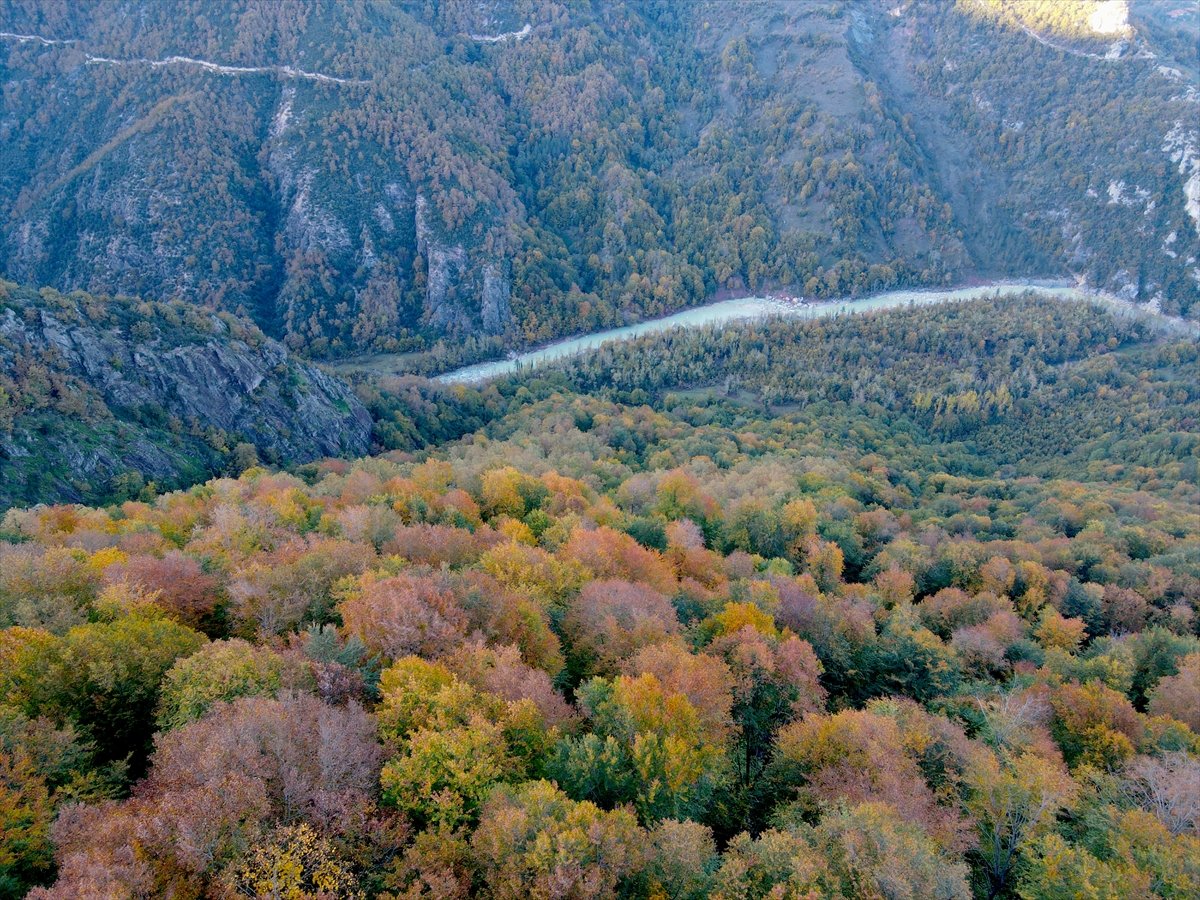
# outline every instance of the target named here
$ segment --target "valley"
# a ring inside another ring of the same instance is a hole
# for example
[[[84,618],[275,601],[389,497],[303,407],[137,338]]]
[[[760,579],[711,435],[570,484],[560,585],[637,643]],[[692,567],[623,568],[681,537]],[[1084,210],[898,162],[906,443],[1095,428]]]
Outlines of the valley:
[[[678,8],[617,2],[577,6],[561,16],[553,3],[384,6],[355,0],[289,16],[235,3],[201,16],[202,0],[138,5],[137,27],[123,32],[96,0],[60,13],[7,0],[0,9],[0,75],[9,90],[0,130],[6,149],[0,201],[14,211],[0,227],[0,275],[23,284],[179,299],[247,316],[264,331],[310,358],[333,362],[383,354],[430,354],[422,372],[446,369],[702,305],[714,295],[755,296],[786,288],[819,299],[1045,274],[1078,273],[1097,289],[1188,317],[1200,298],[1195,65],[1186,52],[1188,19],[1140,2],[1127,9],[1136,37],[1090,33],[1089,16],[1058,35],[1054,15],[987,2],[687,4]],[[1119,60],[1098,59],[1117,38],[1131,44]],[[1120,15],[1098,6],[1106,30]]]
[[[0,0],[0,900],[1195,900],[1200,889],[1200,11],[1194,0]]]

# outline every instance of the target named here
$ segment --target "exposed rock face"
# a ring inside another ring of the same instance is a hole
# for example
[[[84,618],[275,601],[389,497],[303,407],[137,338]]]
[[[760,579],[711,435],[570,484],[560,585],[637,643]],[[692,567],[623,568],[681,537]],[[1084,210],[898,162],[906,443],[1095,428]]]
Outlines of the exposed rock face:
[[[418,252],[425,256],[427,267],[427,286],[423,319],[439,330],[467,333],[479,331],[489,334],[500,334],[511,320],[511,282],[500,263],[489,261],[474,267],[464,246],[439,240],[429,222],[429,206],[426,198],[418,193],[415,206],[415,227]]]
[[[418,252],[426,256],[427,270],[427,287],[424,314],[425,319],[435,327],[444,329],[456,326],[464,327],[469,323],[464,311],[451,302],[451,288],[466,265],[466,255],[462,245],[449,245],[437,242],[428,221],[428,200],[418,193],[416,200],[415,219]]]
[[[9,288],[7,300],[0,290],[0,388],[7,383],[19,410],[7,426],[0,415],[0,505],[20,498],[31,476],[39,483],[39,499],[76,500],[103,494],[106,481],[135,470],[148,479],[169,483],[207,474],[225,463],[225,452],[239,441],[253,444],[262,458],[277,462],[300,462],[333,455],[360,456],[370,449],[371,417],[347,386],[319,369],[292,358],[284,346],[235,318],[192,307],[105,300],[129,316],[108,315],[100,322],[89,319],[90,308],[55,294],[53,304],[43,304],[36,294]],[[31,365],[60,387],[41,400],[30,377]],[[71,394],[75,406],[67,409],[60,397]]]
[[[481,301],[481,314],[483,330],[490,334],[499,334],[504,330],[511,316],[510,298],[511,294],[511,285],[509,279],[495,263],[489,263],[483,267],[483,287]]]

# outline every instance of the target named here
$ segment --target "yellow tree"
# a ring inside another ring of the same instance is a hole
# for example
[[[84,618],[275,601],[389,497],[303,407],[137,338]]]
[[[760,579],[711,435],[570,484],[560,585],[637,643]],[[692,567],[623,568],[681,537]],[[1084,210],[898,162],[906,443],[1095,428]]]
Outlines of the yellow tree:
[[[253,847],[242,862],[232,870],[232,886],[239,895],[276,900],[356,900],[366,895],[358,889],[353,875],[338,858],[332,845],[306,823],[277,828],[268,841]]]
[[[965,780],[969,789],[967,811],[976,823],[979,839],[977,853],[988,881],[990,899],[999,896],[1009,889],[1022,851],[1052,827],[1057,813],[1072,803],[1077,787],[1068,774],[1058,766],[1042,758],[1029,754],[1004,759],[991,754],[980,754],[968,770]]]

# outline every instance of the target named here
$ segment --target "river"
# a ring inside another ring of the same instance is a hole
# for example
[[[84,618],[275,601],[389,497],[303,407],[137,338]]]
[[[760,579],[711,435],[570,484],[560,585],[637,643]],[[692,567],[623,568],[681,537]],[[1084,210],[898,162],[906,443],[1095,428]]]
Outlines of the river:
[[[1029,291],[1064,300],[1085,300],[1124,312],[1154,317],[1172,327],[1194,334],[1200,329],[1197,324],[1157,314],[1148,309],[1110,295],[1087,291],[1065,282],[1024,280],[991,282],[979,285],[947,289],[897,290],[859,298],[793,304],[765,297],[749,297],[724,300],[685,310],[665,317],[561,340],[508,358],[471,365],[436,376],[435,380],[445,383],[479,383],[586,352],[612,341],[621,341],[678,328],[693,328],[774,317],[821,318],[908,306],[920,306],[992,297],[1010,296]]]

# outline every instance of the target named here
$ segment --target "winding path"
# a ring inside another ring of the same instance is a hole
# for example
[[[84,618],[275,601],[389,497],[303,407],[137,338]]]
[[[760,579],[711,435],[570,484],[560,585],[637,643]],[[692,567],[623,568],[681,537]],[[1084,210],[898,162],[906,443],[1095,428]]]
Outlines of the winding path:
[[[138,58],[122,59],[105,57],[84,53],[86,65],[133,66],[148,66],[152,68],[180,65],[193,67],[217,74],[235,76],[263,74],[271,74],[289,78],[300,79],[340,85],[368,85],[368,80],[343,78],[322,73],[307,71],[291,65],[255,66],[235,66],[216,63],[206,60],[177,55],[160,59]],[[35,35],[5,32],[0,32],[0,39],[14,40],[20,43],[32,42],[45,46],[71,45],[79,43],[79,39],[54,39]]]
[[[20,43],[26,43],[31,42],[40,44],[44,46],[65,45],[76,43],[77,39],[51,39],[36,35],[5,32],[0,32],[0,39],[5,39],[14,40]]]
[[[131,66],[144,65],[154,68],[176,65],[184,65],[196,67],[216,74],[240,76],[240,75],[273,74],[288,77],[342,85],[353,84],[368,84],[366,80],[342,78],[321,73],[307,71],[288,65],[256,67],[234,66],[214,63],[210,61],[181,56],[172,56],[157,60],[143,58],[119,59],[95,56],[88,54],[85,61],[90,65],[98,65]]]
[[[1039,34],[1023,23],[1019,23],[1018,27],[1028,36],[1040,44],[1049,48],[1075,56],[1100,61],[1121,61],[1124,57],[1124,50],[1127,45],[1128,41],[1118,39],[1111,44],[1106,54],[1102,55],[1086,51],[1061,43],[1054,41]]]

